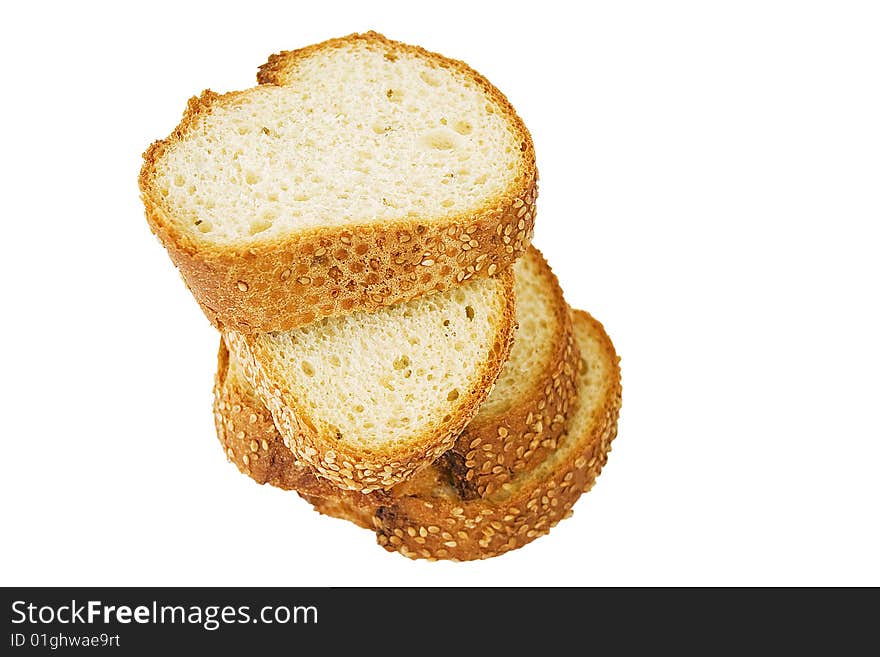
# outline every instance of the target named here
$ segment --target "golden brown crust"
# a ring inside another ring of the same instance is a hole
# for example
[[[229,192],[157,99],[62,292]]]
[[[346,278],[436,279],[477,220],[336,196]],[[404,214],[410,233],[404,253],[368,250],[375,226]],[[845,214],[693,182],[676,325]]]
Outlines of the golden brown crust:
[[[553,316],[546,318],[557,327],[552,338],[553,349],[539,377],[529,384],[531,392],[504,411],[502,416],[476,417],[463,431],[452,450],[444,456],[449,467],[460,475],[459,489],[464,500],[490,495],[519,471],[529,469],[542,462],[555,449],[559,438],[567,427],[570,405],[577,395],[577,381],[580,352],[573,338],[570,312],[557,278],[541,253],[532,245],[525,257],[536,258],[545,289],[553,296]]]
[[[260,82],[283,81],[283,70],[298,59],[323,48],[335,48],[352,40],[367,40],[387,49],[417,52],[442,67],[454,69],[470,77],[501,106],[521,141],[522,171],[515,184],[474,212],[446,218],[315,228],[272,239],[267,238],[238,245],[216,245],[198,234],[179,230],[155,185],[155,166],[169,147],[185,138],[203,114],[211,113],[215,106],[234,102],[249,91],[219,95],[208,90],[190,100],[181,122],[167,139],[155,142],[145,152],[139,183],[149,225],[166,249],[203,311],[216,327],[250,333],[286,330],[326,317],[395,304],[478,277],[491,276],[509,267],[529,246],[534,228],[537,177],[533,145],[528,131],[504,95],[465,64],[422,49],[392,41],[372,32],[335,39],[295,51],[273,55],[260,71]]]
[[[374,491],[368,495],[340,490],[316,479],[303,486],[287,486],[293,479],[277,479],[271,483],[295,489],[320,512],[348,520],[376,530],[379,544],[413,558],[471,560],[491,557],[519,547],[544,534],[561,519],[568,516],[575,501],[591,487],[607,459],[611,441],[616,434],[621,395],[618,359],[610,340],[599,322],[582,311],[574,311],[578,332],[599,342],[609,375],[602,383],[600,398],[592,410],[587,435],[575,437],[578,444],[566,461],[556,466],[550,474],[532,485],[523,486],[509,493],[503,489],[488,499],[466,500],[455,483],[455,473],[445,469],[443,460],[419,472],[416,478],[398,485],[391,491]],[[224,421],[237,406],[240,417],[260,406],[251,392],[242,388],[224,389],[224,379],[218,375],[215,396],[218,432],[225,431]],[[266,442],[270,449],[284,449],[277,431],[270,423],[252,422],[238,440],[243,445]],[[242,471],[255,476],[243,466],[238,450],[229,455]],[[221,345],[221,372],[224,358]],[[229,439],[220,438],[225,446]]]
[[[269,358],[261,354],[254,337],[232,331],[224,333],[225,344],[236,357],[257,395],[270,411],[285,444],[299,460],[310,465],[319,475],[331,481],[340,488],[368,493],[380,489],[387,489],[413,476],[417,470],[432,463],[453,446],[455,440],[485,400],[509,355],[516,325],[515,314],[514,276],[512,269],[507,269],[496,277],[501,285],[502,314],[499,319],[494,341],[484,362],[473,364],[479,373],[472,386],[456,400],[449,413],[433,428],[407,442],[389,445],[374,451],[339,440],[337,435],[317,421],[310,420],[310,413],[288,386],[283,373],[270,371]]]

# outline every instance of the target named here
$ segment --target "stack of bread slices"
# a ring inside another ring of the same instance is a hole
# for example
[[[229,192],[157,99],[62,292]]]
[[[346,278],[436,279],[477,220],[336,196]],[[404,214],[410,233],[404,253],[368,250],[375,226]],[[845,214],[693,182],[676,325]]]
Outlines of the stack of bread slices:
[[[258,70],[258,87],[222,95],[207,91],[190,101],[177,129],[148,148],[139,181],[148,220],[207,317],[221,331],[214,409],[217,433],[228,458],[255,481],[295,491],[321,512],[374,530],[381,546],[413,558],[470,560],[494,556],[525,545],[565,518],[602,469],[616,431],[621,392],[618,358],[600,323],[584,312],[570,310],[550,266],[532,245],[537,175],[531,136],[503,94],[466,64],[369,32],[274,55]]]

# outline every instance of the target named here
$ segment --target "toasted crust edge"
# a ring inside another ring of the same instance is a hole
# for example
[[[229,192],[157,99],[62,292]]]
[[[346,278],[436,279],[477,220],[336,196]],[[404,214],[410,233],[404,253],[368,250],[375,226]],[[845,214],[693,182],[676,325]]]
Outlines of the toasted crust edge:
[[[154,142],[146,151],[138,181],[149,227],[165,247],[206,317],[218,328],[250,333],[288,330],[326,317],[399,303],[482,276],[490,276],[509,267],[525,250],[533,237],[537,180],[533,143],[527,129],[504,95],[481,75],[463,63],[423,49],[393,41],[375,33],[349,35],[271,57],[260,73],[262,80],[278,80],[279,63],[310,54],[322,48],[333,48],[354,39],[370,39],[387,47],[407,49],[469,76],[502,107],[520,137],[523,169],[516,184],[472,212],[435,221],[426,220],[316,228],[281,237],[237,245],[217,245],[177,229],[154,184],[155,166],[169,146],[184,139],[201,114],[213,111],[213,106],[235,100],[250,90],[218,94],[209,90],[190,100],[179,124],[168,138]]]
[[[453,412],[430,431],[409,443],[387,446],[380,454],[367,452],[325,433],[320,423],[311,421],[307,410],[285,385],[282,377],[266,370],[252,336],[230,331],[224,333],[225,344],[236,357],[258,397],[268,408],[285,444],[299,460],[310,465],[318,475],[332,482],[340,488],[368,493],[375,490],[386,489],[412,477],[416,471],[430,464],[451,448],[461,431],[473,417],[490,392],[510,352],[516,326],[515,311],[514,278],[512,269],[507,269],[498,276],[501,315],[493,343],[483,362],[474,366],[479,372],[470,389],[458,399]]]

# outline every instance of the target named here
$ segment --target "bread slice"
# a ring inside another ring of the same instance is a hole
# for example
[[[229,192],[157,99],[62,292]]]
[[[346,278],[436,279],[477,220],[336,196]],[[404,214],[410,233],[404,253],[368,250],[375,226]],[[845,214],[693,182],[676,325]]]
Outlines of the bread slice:
[[[445,473],[443,477],[455,483],[462,498],[469,499],[492,493],[516,472],[539,464],[555,446],[564,428],[571,400],[576,396],[576,380],[579,355],[572,338],[570,314],[557,280],[543,256],[533,246],[514,266],[517,331],[510,354],[491,393],[449,451],[433,466]],[[231,418],[233,407],[241,408],[241,399],[255,396],[234,359],[230,366],[225,347],[221,344],[215,390],[215,409],[218,419],[218,435],[231,461],[257,481],[287,489],[308,490],[311,472],[305,465],[297,467],[295,458],[279,439],[252,438],[250,428],[257,437],[275,430],[264,408],[248,411],[261,426],[253,428],[242,422],[242,430],[228,431],[226,423],[240,424]]]
[[[363,311],[323,320],[290,331],[251,335],[230,331],[223,334],[228,348],[236,355],[246,377],[270,411],[287,447],[300,459],[339,487],[366,492],[394,486],[447,451],[488,395],[509,354],[515,326],[513,273],[510,268],[495,277],[479,279],[450,290],[370,312]]]
[[[537,175],[531,136],[503,94],[466,64],[370,33],[330,40],[304,49],[274,55],[261,69],[259,81],[275,83],[222,95],[209,91],[191,100],[175,132],[147,148],[139,181],[148,222],[166,248],[201,307],[216,326],[248,333],[286,330],[327,317],[394,304],[504,270],[524,251],[532,236]]]
[[[559,438],[557,448],[532,469],[519,471],[486,499],[467,499],[459,474],[441,459],[391,490],[366,494],[338,489],[328,482],[315,477],[307,465],[286,455],[270,416],[222,348],[215,388],[215,417],[218,433],[230,459],[255,480],[297,490],[322,513],[349,520],[377,532],[379,542],[390,550],[397,550],[410,557],[445,558],[464,560],[486,558],[521,546],[546,532],[568,513],[580,494],[589,489],[603,467],[614,435],[620,403],[620,376],[617,356],[601,325],[586,313],[574,312],[576,343],[582,356],[578,362],[578,398],[572,402],[568,431]]]

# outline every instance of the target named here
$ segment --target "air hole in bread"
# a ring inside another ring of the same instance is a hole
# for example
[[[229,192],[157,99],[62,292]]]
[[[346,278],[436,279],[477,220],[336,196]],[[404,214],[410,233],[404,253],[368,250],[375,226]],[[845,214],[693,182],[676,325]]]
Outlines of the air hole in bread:
[[[268,229],[272,227],[272,221],[268,219],[258,219],[251,222],[250,227],[250,234],[255,235]]]
[[[308,376],[314,376],[315,372],[314,368],[310,362],[306,361],[302,361],[301,366],[304,373]]]
[[[440,82],[438,78],[430,73],[423,70],[420,74],[421,80],[426,84],[433,87],[439,86]]]
[[[440,128],[425,134],[422,139],[422,143],[429,148],[439,150],[450,150],[456,147],[457,141],[455,133],[446,128]]]
[[[469,135],[472,131],[472,127],[471,123],[465,120],[458,120],[453,123],[453,129],[458,133],[462,135]]]
[[[468,304],[465,308],[466,315],[469,320],[473,320],[475,316],[475,312],[473,307],[469,305]]]

